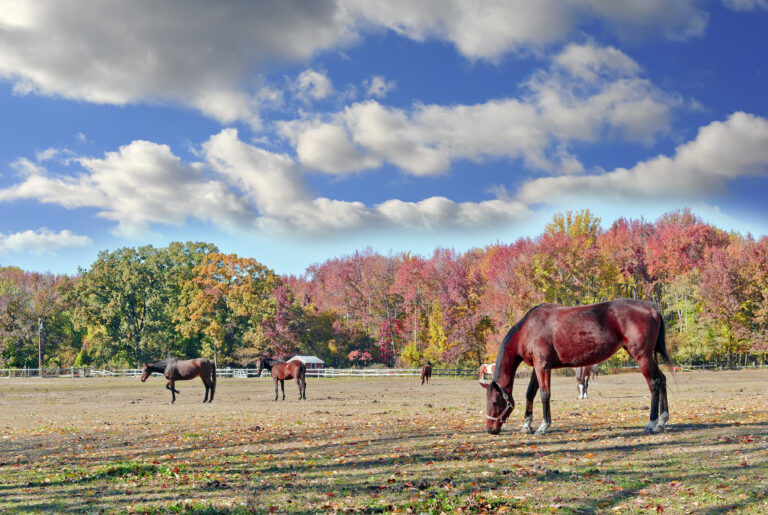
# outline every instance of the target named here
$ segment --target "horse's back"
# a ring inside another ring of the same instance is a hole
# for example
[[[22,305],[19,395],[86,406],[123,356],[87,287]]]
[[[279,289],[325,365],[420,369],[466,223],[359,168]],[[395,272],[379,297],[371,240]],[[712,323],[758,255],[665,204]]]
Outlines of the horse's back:
[[[526,341],[528,345],[528,359],[532,359],[534,353],[549,353],[548,359],[555,368],[589,366],[603,361],[612,355],[626,343],[645,342],[653,331],[653,326],[659,325],[659,311],[655,304],[646,301],[622,299],[588,305],[571,307],[554,304],[544,304],[535,309],[526,322]]]

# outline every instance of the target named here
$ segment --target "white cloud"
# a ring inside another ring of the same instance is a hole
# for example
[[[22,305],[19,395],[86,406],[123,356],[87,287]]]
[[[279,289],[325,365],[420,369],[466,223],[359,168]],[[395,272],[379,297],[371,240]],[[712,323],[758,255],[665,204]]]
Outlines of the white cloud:
[[[608,28],[621,38],[638,38],[654,33],[659,33],[672,40],[683,40],[702,35],[708,22],[709,15],[698,7],[701,2],[694,0],[648,0],[644,1],[624,0],[582,0],[579,7],[603,21]]]
[[[619,50],[611,46],[601,47],[591,43],[587,44],[570,44],[559,54],[553,60],[554,64],[568,71],[575,77],[588,82],[594,82],[601,76],[607,74],[625,76],[636,76],[640,71],[639,65],[628,56]]]
[[[240,225],[248,218],[250,209],[247,202],[231,192],[223,182],[206,179],[197,165],[183,165],[167,146],[139,140],[123,146],[116,152],[107,152],[104,158],[78,158],[78,162],[85,170],[75,177],[65,175],[53,176],[40,167],[29,168],[28,160],[17,160],[16,168],[24,170],[24,180],[0,191],[0,202],[23,198],[60,205],[67,208],[91,207],[100,209],[99,216],[117,222],[115,233],[121,235],[135,235],[147,232],[152,223],[181,225],[190,217],[215,223],[225,228]]]
[[[295,87],[298,97],[305,101],[316,100],[320,100],[326,98],[332,94],[334,90],[333,86],[329,78],[323,73],[309,69],[302,72],[296,80]]]
[[[444,197],[431,197],[418,202],[406,202],[395,199],[384,202],[376,206],[376,210],[384,219],[398,226],[410,229],[437,229],[446,227],[463,228],[470,228],[487,227],[488,225],[515,220],[520,220],[530,213],[527,207],[522,203],[499,198],[478,203],[470,202],[458,203]]]
[[[567,144],[576,141],[593,141],[604,137],[652,143],[657,134],[666,132],[669,127],[670,109],[679,103],[678,99],[666,94],[641,77],[639,65],[628,56],[615,48],[586,44],[570,45],[560,54],[554,57],[550,68],[537,71],[527,83],[529,94],[521,99],[501,98],[473,105],[415,105],[409,110],[387,107],[374,100],[352,104],[341,112],[322,118],[281,123],[281,131],[295,146],[299,161],[307,168],[333,174],[343,174],[377,167],[387,161],[409,174],[420,176],[444,173],[456,159],[480,160],[501,158],[520,159],[530,168],[556,174],[580,172],[583,168],[576,158],[567,152]]]
[[[595,19],[600,21],[610,30],[622,37],[661,34],[671,39],[682,39],[702,35],[709,16],[698,9],[696,0],[656,0],[639,2],[630,0],[576,0],[563,2],[558,0],[509,0],[501,2],[480,2],[469,0],[425,0],[418,2],[407,0],[342,0],[342,4],[351,17],[376,26],[383,26],[404,36],[418,41],[434,38],[452,43],[463,56],[472,59],[498,60],[507,53],[541,47],[560,40],[570,34],[581,24]]]
[[[334,1],[272,0],[256,2],[210,2],[206,0],[168,0],[158,4],[150,0],[41,0],[34,2],[0,0],[0,77],[12,81],[17,92],[51,95],[97,103],[118,104],[160,100],[194,107],[224,123],[242,119],[258,124],[258,100],[250,87],[254,75],[266,61],[284,60],[297,61],[308,59],[320,50],[335,47],[352,37],[338,17],[338,9]]]
[[[316,234],[325,234],[340,230],[357,229],[367,227],[392,227],[433,229],[440,227],[474,227],[521,217],[527,212],[525,206],[514,200],[497,199],[476,203],[470,202],[458,203],[442,197],[431,197],[418,202],[405,202],[393,199],[369,208],[360,202],[349,202],[322,198],[312,198],[308,193],[304,179],[294,162],[286,156],[271,153],[240,141],[236,130],[228,129],[212,137],[203,146],[208,160],[216,170],[241,186],[250,196],[258,208],[261,218],[257,221],[260,227],[273,230],[289,229]]]
[[[203,146],[207,160],[215,170],[248,194],[255,204],[261,216],[256,223],[261,227],[271,229],[291,228],[307,232],[318,231],[323,233],[335,230],[360,226],[369,216],[364,205],[358,202],[343,202],[322,198],[310,198],[305,182],[296,165],[290,157],[269,152],[241,141],[235,129],[227,129],[211,137]]]
[[[88,247],[92,245],[92,240],[86,236],[77,235],[66,229],[57,233],[45,228],[36,231],[28,230],[11,234],[6,234],[0,233],[0,254],[19,253],[45,254],[54,252],[62,249]]]
[[[385,77],[376,75],[365,81],[364,80],[363,86],[366,90],[367,97],[385,98],[389,92],[395,89],[396,85],[395,81],[387,81]]]
[[[672,157],[662,156],[640,163],[629,169],[623,168],[596,175],[568,176],[535,179],[524,184],[518,193],[517,200],[526,204],[548,203],[557,204],[567,200],[597,198],[628,202],[659,199],[694,200],[722,190],[728,181],[738,177],[758,175],[768,177],[768,120],[738,111],[723,122],[714,122],[701,128],[695,139],[678,147]]]
[[[306,124],[296,123],[286,125],[286,134],[293,137],[297,153],[301,158],[302,165],[311,170],[317,170],[335,174],[342,174],[356,172],[381,166],[381,160],[367,154],[349,139],[349,135],[343,127],[339,125],[318,122]]]
[[[240,140],[236,129],[225,129],[209,138],[201,147],[206,163],[184,164],[167,146],[145,141],[135,141],[101,158],[76,158],[84,170],[75,176],[51,176],[42,168],[24,159],[17,160],[17,169],[24,170],[19,183],[0,190],[0,202],[21,199],[32,199],[73,209],[86,207],[99,209],[98,215],[117,223],[113,232],[119,235],[141,236],[156,225],[181,225],[191,218],[215,224],[226,231],[263,230],[275,234],[297,233],[320,236],[348,230],[382,228],[425,228],[452,227],[467,228],[515,219],[526,213],[525,206],[506,197],[480,202],[456,202],[440,197],[431,197],[418,202],[406,202],[394,199],[369,207],[359,202],[312,196],[299,166],[289,156],[268,151]],[[19,237],[8,240],[7,247],[20,248]],[[209,177],[203,172],[207,166],[217,175]],[[23,241],[31,240],[30,234],[24,233]],[[54,241],[58,241],[48,233],[40,233]],[[72,234],[62,232],[59,241]],[[70,241],[85,241],[72,237]]]
[[[599,20],[620,34],[628,30],[645,34],[662,32],[672,38],[700,34],[706,23],[706,15],[696,9],[696,0],[657,0],[646,2],[603,0],[477,2],[472,0],[314,0],[270,0],[255,2],[213,2],[206,0],[165,0],[160,3],[149,0],[38,0],[31,2],[0,0],[0,78],[10,81],[17,93],[51,95],[90,102],[121,105],[141,102],[182,104],[224,123],[243,120],[258,128],[263,95],[262,73],[267,63],[306,61],[319,53],[353,43],[371,31],[388,29],[417,41],[432,38],[452,43],[460,54],[470,59],[498,60],[511,52],[541,48],[566,38],[581,24]],[[375,80],[368,89],[369,94],[380,99],[389,85]],[[319,96],[328,94],[327,85],[312,81],[309,94]],[[747,5],[746,0],[732,1],[731,5]]]
[[[768,10],[768,0],[723,0],[723,5],[731,9],[738,11],[751,11],[761,9]]]

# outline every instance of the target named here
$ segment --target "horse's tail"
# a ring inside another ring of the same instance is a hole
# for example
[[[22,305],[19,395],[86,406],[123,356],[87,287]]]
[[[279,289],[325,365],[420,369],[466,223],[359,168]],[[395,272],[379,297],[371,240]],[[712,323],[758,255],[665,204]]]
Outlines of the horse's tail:
[[[670,371],[674,375],[675,364],[669,355],[666,348],[665,331],[665,324],[663,316],[659,312],[660,325],[659,332],[654,349],[654,353],[662,358],[663,362],[666,364]]]
[[[212,368],[211,377],[212,384],[211,393],[211,398],[212,398],[216,388],[216,377],[217,379],[216,367],[215,363],[211,363]]]

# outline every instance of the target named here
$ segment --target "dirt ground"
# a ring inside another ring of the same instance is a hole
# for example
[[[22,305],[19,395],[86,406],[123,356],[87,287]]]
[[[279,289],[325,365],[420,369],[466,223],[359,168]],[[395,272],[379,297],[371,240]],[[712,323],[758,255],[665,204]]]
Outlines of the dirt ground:
[[[162,379],[79,378],[75,379],[0,379],[0,511],[229,512],[513,512],[614,513],[659,512],[675,513],[768,512],[768,370],[680,373],[668,378],[670,415],[668,430],[660,435],[642,436],[651,400],[641,374],[601,376],[590,385],[590,399],[578,400],[574,377],[554,377],[552,397],[553,425],[549,434],[539,437],[519,433],[526,379],[519,379],[515,386],[516,409],[498,437],[484,433],[485,392],[474,380],[433,377],[432,384],[421,386],[418,378],[364,379],[307,379],[307,401],[299,401],[295,382],[286,383],[286,401],[275,402],[271,379],[219,379],[214,403],[203,405],[204,388],[200,380],[177,382],[180,393],[174,406]],[[542,419],[539,401],[534,408],[535,423]]]

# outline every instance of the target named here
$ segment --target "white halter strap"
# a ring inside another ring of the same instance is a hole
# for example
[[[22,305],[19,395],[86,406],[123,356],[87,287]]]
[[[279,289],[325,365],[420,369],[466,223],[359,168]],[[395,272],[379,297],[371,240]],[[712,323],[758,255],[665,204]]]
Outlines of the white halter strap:
[[[508,412],[513,410],[514,406],[511,401],[510,398],[504,390],[495,381],[491,381],[489,388],[495,387],[501,392],[502,396],[506,403],[506,407],[498,417],[493,417],[489,415],[485,415],[487,419],[495,421],[502,421],[507,413]]]

